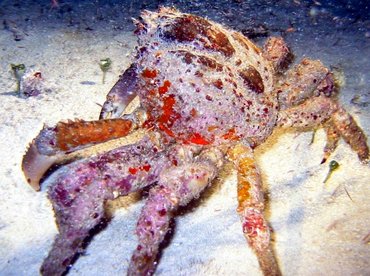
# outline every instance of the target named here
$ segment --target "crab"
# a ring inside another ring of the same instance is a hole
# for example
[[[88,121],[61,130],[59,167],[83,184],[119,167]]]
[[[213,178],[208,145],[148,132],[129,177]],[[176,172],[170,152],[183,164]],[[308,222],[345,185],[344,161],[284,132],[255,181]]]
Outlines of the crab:
[[[237,211],[241,220],[241,227],[248,244],[254,250],[264,275],[281,275],[270,237],[270,228],[264,216],[264,203],[260,172],[253,155],[254,149],[264,143],[275,128],[305,130],[315,129],[321,125],[326,131],[327,141],[322,162],[326,162],[342,137],[364,163],[369,159],[369,152],[366,137],[351,115],[337,102],[333,74],[319,61],[305,58],[293,68],[288,68],[293,56],[282,37],[270,37],[261,49],[240,33],[201,17],[181,12],[173,8],[162,7],[157,12],[143,11],[140,20],[135,20],[138,43],[134,61],[120,77],[108,94],[101,111],[99,120],[61,122],[52,127],[45,126],[30,145],[23,159],[22,166],[26,179],[35,190],[40,190],[40,180],[51,165],[64,159],[72,152],[127,135],[138,130],[144,130],[145,135],[134,144],[124,145],[85,159],[78,160],[63,166],[56,171],[48,193],[54,209],[59,232],[47,257],[42,264],[41,271],[44,275],[59,275],[64,274],[77,255],[83,251],[83,245],[93,229],[104,219],[105,201],[146,189],[148,194],[137,224],[136,232],[138,244],[132,256],[127,275],[147,275],[154,273],[160,247],[170,227],[170,221],[180,206],[185,206],[211,184],[226,163],[231,162],[237,173]],[[130,114],[125,111],[127,107],[138,96],[141,104]]]

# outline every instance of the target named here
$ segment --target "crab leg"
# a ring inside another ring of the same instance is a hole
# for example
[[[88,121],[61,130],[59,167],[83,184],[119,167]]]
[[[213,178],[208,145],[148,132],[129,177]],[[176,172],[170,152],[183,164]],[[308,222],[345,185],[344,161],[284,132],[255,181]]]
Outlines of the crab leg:
[[[121,116],[127,106],[136,96],[136,88],[135,88],[137,81],[136,64],[132,64],[120,77],[119,79],[107,95],[107,99],[103,105],[100,115],[99,119],[117,118]]]
[[[334,82],[332,74],[320,61],[316,60],[315,61],[305,58],[298,65],[288,71],[286,77],[283,82],[278,85],[276,89],[281,109],[285,109],[293,106],[297,106],[313,96],[317,96],[322,95],[331,96],[334,89]]]
[[[326,161],[330,156],[332,152],[336,149],[340,138],[340,136],[332,121],[329,121],[325,126],[327,140],[326,144],[324,148],[324,156],[321,162],[321,164],[326,162]]]
[[[282,73],[292,61],[293,57],[293,55],[290,50],[283,38],[279,37],[270,37],[265,43],[263,49],[263,56],[272,63],[273,66],[275,71],[279,73]]]
[[[280,271],[272,246],[270,236],[270,230],[267,222],[263,214],[264,207],[262,190],[261,185],[261,176],[254,159],[252,151],[249,147],[239,144],[229,151],[228,155],[229,159],[233,162],[237,170],[238,182],[237,190],[238,194],[238,206],[237,211],[241,220],[244,234],[248,242],[255,252],[257,256],[261,269],[264,275],[281,275]]]
[[[361,129],[350,114],[336,102],[332,99],[322,95],[321,96],[315,97],[306,101],[300,105],[284,110],[280,111],[277,125],[283,127],[312,128],[316,127],[328,120],[331,118],[333,119],[328,123],[339,132],[338,133],[352,149],[352,150],[356,152],[359,158],[362,162],[366,162],[369,158],[369,150],[366,137]],[[329,133],[330,137],[325,150],[324,160],[328,157],[327,155],[330,151],[335,149],[336,142],[335,141],[336,137]]]
[[[314,128],[328,121],[325,127],[327,128],[327,143],[324,149],[324,157],[321,163],[325,162],[337,146],[339,137],[342,137],[358,155],[359,159],[365,163],[369,158],[369,149],[367,145],[367,140],[362,130],[356,123],[351,115],[343,108],[332,97],[334,90],[334,82],[332,74],[320,61],[313,61],[308,59],[304,59],[296,66],[287,72],[286,80],[277,87],[278,96],[281,108],[277,124],[283,127]]]
[[[76,162],[63,167],[57,172],[48,194],[53,206],[59,231],[52,248],[40,271],[45,275],[62,275],[77,254],[82,252],[84,240],[89,237],[90,230],[103,221],[104,217],[104,202],[108,199],[112,199],[121,195],[125,195],[138,190],[157,181],[160,172],[170,166],[171,162],[168,155],[159,148],[156,142],[146,137],[138,143],[116,149],[98,156]]]
[[[146,203],[142,211],[137,225],[136,234],[138,235],[139,243],[133,254],[128,272],[128,275],[151,275],[155,269],[155,260],[159,251],[159,247],[169,229],[169,223],[175,212],[178,207],[186,205],[194,198],[198,196],[217,174],[218,170],[222,165],[223,155],[219,150],[215,149],[203,151],[192,163],[176,167],[174,166],[166,170],[161,174],[158,186],[154,187],[150,192]]]
[[[369,150],[366,137],[361,129],[356,123],[352,116],[343,108],[340,106],[332,116],[335,127],[338,131],[346,143],[349,144],[353,151],[357,152],[359,159],[363,162],[367,162],[369,159]]]
[[[145,115],[142,110],[137,110],[134,114],[128,115],[124,118],[111,119],[87,122],[82,120],[65,122],[60,122],[54,127],[44,127],[30,145],[22,161],[22,169],[29,184],[36,190],[40,190],[39,181],[44,174],[52,164],[63,159],[66,154],[89,146],[125,136],[142,124],[145,118]]]

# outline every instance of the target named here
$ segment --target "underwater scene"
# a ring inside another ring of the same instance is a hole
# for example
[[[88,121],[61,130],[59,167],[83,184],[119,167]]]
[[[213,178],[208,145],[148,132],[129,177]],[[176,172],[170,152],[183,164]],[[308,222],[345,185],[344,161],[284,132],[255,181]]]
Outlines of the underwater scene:
[[[140,1],[88,0],[74,1],[64,0],[0,0],[0,95],[1,105],[0,128],[0,275],[343,275],[369,275],[370,243],[370,178],[369,155],[370,112],[370,2],[363,0],[280,0],[275,1],[251,0],[144,0]]]

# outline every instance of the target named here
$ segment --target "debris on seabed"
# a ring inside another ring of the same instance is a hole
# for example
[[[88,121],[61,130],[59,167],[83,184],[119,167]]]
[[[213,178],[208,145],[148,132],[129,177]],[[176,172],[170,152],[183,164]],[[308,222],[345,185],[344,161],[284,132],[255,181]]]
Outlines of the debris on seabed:
[[[37,95],[48,93],[52,91],[52,89],[50,85],[43,77],[41,72],[39,71],[32,71],[34,70],[27,72],[22,76],[20,84],[20,91],[19,95],[23,98],[28,98],[34,96],[39,96]]]

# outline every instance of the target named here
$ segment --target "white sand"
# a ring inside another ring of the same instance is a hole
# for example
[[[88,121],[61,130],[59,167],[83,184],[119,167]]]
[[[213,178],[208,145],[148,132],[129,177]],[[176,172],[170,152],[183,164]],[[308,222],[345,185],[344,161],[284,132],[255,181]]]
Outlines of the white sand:
[[[56,230],[51,205],[46,197],[46,182],[41,192],[34,192],[23,177],[20,164],[28,143],[38,134],[44,123],[52,125],[61,120],[77,118],[92,120],[98,117],[101,108],[95,103],[103,103],[107,92],[117,79],[120,72],[129,65],[132,52],[136,43],[132,33],[126,30],[113,30],[105,25],[94,25],[94,31],[84,31],[83,27],[68,27],[65,18],[58,19],[54,10],[40,17],[36,8],[17,15],[8,2],[1,7],[11,9],[3,16],[13,20],[27,16],[33,19],[26,24],[20,23],[27,34],[23,40],[18,42],[13,40],[13,34],[7,30],[0,30],[0,93],[1,105],[0,128],[0,189],[0,275],[38,275],[38,270],[52,243]],[[331,157],[340,163],[340,167],[332,176],[326,186],[322,182],[328,170],[327,164],[320,165],[325,138],[321,129],[317,134],[314,144],[310,145],[311,133],[275,135],[257,154],[268,196],[268,216],[274,231],[275,248],[284,275],[370,275],[370,254],[369,241],[363,240],[370,233],[370,168],[360,163],[355,155],[343,141]],[[236,189],[234,172],[226,171],[219,181],[191,208],[178,217],[173,238],[162,254],[156,275],[260,275],[256,258],[245,242],[236,212]],[[130,197],[119,201],[114,217],[108,227],[94,238],[83,256],[74,264],[69,275],[116,275],[124,273],[135,245],[134,227],[143,202]],[[346,83],[342,88],[341,102],[353,114],[368,136],[370,135],[370,108],[350,105],[351,98],[365,89],[369,91],[369,67],[370,47],[359,49],[344,33],[336,35],[346,42],[336,50],[326,43],[326,38],[305,41],[300,32],[294,38],[294,51],[303,54],[312,54],[316,59],[321,55],[327,64],[343,63]],[[15,82],[10,71],[9,63],[24,63],[29,68],[41,70],[45,78],[56,86],[53,93],[23,100],[14,94]],[[107,74],[106,83],[102,85],[98,60],[109,56],[113,61],[112,70]],[[306,47],[310,44],[315,45],[309,51]]]

